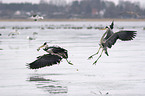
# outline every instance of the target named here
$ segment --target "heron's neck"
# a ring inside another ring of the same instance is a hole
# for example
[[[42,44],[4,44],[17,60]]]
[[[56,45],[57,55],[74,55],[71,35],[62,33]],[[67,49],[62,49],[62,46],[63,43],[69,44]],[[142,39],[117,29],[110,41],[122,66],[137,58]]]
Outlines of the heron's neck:
[[[108,31],[108,29],[103,35],[101,38],[100,43],[104,41],[103,40]]]
[[[50,47],[47,45],[45,45],[44,49],[48,49]]]

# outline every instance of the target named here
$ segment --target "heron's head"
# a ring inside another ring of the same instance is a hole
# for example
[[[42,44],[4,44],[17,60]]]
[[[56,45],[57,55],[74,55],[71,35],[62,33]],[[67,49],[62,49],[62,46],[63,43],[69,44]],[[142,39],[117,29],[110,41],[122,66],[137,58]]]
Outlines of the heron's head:
[[[105,28],[99,30],[103,30],[112,29],[114,28],[114,21],[112,21],[111,25],[105,27]]]
[[[105,29],[108,29],[109,27],[110,26],[106,26]]]
[[[46,42],[36,50],[38,51],[42,48],[49,45],[47,45],[47,42]]]
[[[106,28],[98,29],[101,30],[105,30],[109,29],[109,26],[104,27]]]

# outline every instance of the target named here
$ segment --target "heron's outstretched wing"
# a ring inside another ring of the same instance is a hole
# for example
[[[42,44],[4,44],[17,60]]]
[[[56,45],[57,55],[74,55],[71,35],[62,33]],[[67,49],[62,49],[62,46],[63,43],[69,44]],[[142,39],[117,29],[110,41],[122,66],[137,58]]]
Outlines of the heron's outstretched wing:
[[[37,69],[48,66],[51,66],[55,64],[60,63],[60,62],[62,59],[62,58],[56,55],[49,54],[45,54],[45,55],[38,57],[38,59],[33,62],[28,64],[29,69]]]
[[[123,41],[126,41],[133,40],[133,37],[134,39],[136,35],[136,31],[132,31],[122,30],[124,31],[120,31],[113,34],[108,38],[104,44],[105,45],[110,48],[113,46],[111,45],[114,45],[118,38],[119,39]]]
[[[133,40],[133,37],[134,39],[137,33],[136,32],[138,31],[130,31],[125,30],[117,32],[118,35],[120,40],[125,41]]]

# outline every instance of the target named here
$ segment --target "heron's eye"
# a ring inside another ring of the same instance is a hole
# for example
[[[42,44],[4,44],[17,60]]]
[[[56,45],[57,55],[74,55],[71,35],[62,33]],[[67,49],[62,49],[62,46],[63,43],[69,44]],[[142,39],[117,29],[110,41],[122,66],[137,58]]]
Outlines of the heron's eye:
[[[46,43],[45,41],[44,45],[48,44]]]
[[[104,27],[107,28],[108,28],[108,26]]]

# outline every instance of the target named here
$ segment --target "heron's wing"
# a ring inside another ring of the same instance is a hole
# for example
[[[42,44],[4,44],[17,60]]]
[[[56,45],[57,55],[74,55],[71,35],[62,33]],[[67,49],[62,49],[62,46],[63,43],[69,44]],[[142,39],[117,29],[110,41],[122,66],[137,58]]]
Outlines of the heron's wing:
[[[138,31],[132,31],[122,30],[124,31],[120,31],[115,34],[118,34],[120,40],[125,41],[133,40],[133,37],[134,39],[137,33],[136,32]]]
[[[28,65],[29,69],[37,69],[48,66],[51,66],[55,64],[60,63],[60,62],[62,59],[62,58],[56,55],[46,54],[42,56],[37,57],[39,58],[33,62],[29,64]]]
[[[60,53],[65,51],[65,49],[58,46],[53,46],[48,48],[52,48],[52,51],[55,53]]]
[[[136,31],[131,31],[123,30],[125,31],[120,31],[113,34],[108,38],[104,44],[105,45],[110,48],[113,46],[111,45],[114,45],[118,38],[119,39],[123,41],[126,41],[133,40],[133,37],[134,39],[136,35]]]
[[[67,50],[58,46],[56,48],[55,46],[52,50],[54,53],[60,55],[64,58],[68,58],[68,55]]]

